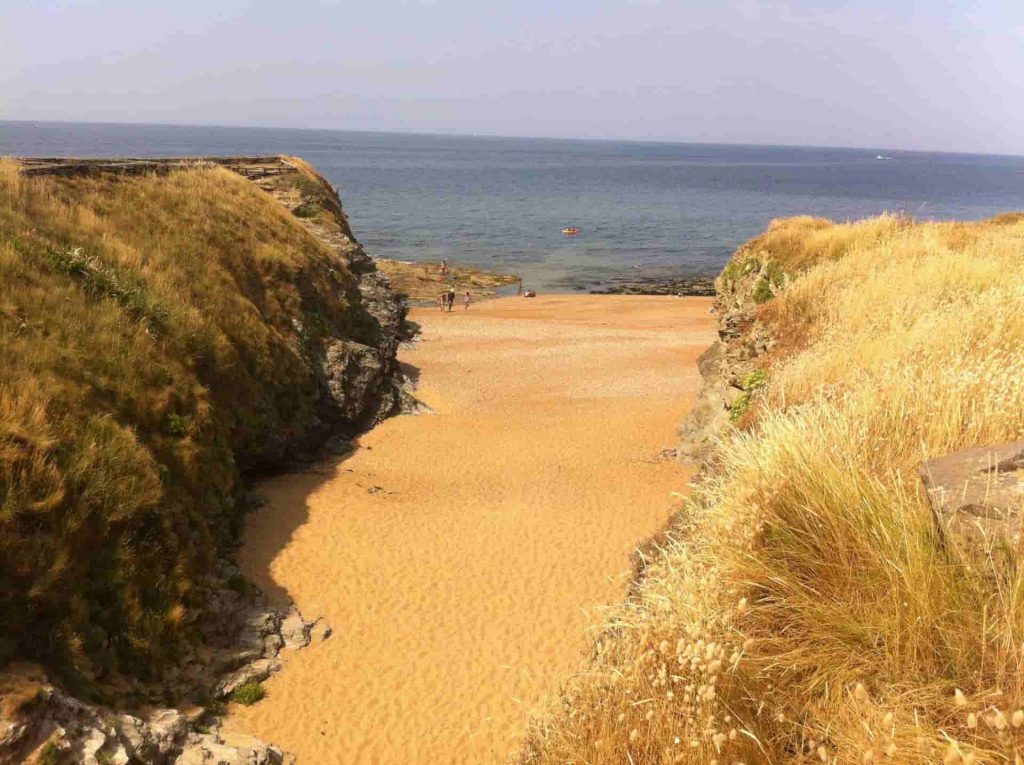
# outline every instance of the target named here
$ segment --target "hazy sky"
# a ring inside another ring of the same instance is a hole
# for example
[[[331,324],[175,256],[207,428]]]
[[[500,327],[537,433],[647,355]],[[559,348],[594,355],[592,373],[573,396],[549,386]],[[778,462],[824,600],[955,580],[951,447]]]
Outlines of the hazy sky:
[[[1024,0],[828,0],[688,2],[585,0],[349,0],[345,3],[293,0],[0,0],[0,119],[116,121],[274,126],[573,137],[802,144],[1024,153]]]

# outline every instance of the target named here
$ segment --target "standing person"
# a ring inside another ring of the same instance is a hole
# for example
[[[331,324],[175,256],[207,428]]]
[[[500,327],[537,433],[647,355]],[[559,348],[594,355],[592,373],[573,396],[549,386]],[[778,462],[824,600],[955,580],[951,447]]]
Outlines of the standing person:
[[[464,298],[464,309],[468,311],[469,305],[470,307],[471,299],[470,292],[466,291]]]
[[[521,296],[523,291],[522,277],[518,278],[517,296]]]
[[[438,296],[438,303],[439,307],[442,312],[444,311],[447,303],[447,293],[443,292]]]
[[[447,295],[448,310],[450,313],[453,307],[456,295],[455,291],[453,286],[450,286]]]
[[[443,259],[441,263],[441,275],[446,275],[448,271],[448,267],[447,260]]]

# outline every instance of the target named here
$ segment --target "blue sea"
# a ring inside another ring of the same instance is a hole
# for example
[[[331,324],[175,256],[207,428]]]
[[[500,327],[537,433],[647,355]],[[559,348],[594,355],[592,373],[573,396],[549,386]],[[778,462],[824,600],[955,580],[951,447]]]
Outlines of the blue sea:
[[[447,260],[520,274],[527,286],[549,291],[583,289],[636,279],[717,274],[738,245],[763,230],[773,218],[803,213],[846,221],[897,210],[921,219],[976,219],[1024,207],[1024,157],[948,154],[862,149],[586,141],[378,133],[319,130],[57,123],[0,122],[0,156],[171,156],[287,154],[303,156],[339,189],[353,229],[370,254],[405,260]],[[576,238],[560,234],[567,225],[582,229]]]

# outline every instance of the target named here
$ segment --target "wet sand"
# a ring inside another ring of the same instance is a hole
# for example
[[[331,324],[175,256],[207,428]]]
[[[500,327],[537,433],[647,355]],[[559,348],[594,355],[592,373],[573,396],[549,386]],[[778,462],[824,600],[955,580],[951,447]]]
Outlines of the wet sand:
[[[434,413],[393,418],[362,437],[357,452],[314,472],[284,476],[260,487],[269,504],[251,518],[242,555],[243,570],[275,597],[292,597],[306,616],[323,615],[335,630],[331,639],[300,651],[285,651],[285,669],[265,683],[268,698],[250,708],[233,705],[226,727],[258,735],[296,754],[300,764],[434,765],[499,761],[513,749],[530,711],[558,692],[560,683],[579,667],[589,645],[588,626],[601,623],[601,607],[624,597],[633,545],[662,527],[689,477],[685,469],[658,454],[676,442],[675,430],[698,388],[697,357],[714,338],[709,298],[556,296],[497,300],[444,314],[435,309],[414,310],[410,318],[422,325],[422,338],[400,355],[420,382],[416,394]]]

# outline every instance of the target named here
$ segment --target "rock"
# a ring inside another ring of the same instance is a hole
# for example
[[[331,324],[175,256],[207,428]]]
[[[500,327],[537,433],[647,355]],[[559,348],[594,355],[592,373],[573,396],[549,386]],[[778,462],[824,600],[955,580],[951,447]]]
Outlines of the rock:
[[[708,454],[713,444],[713,439],[728,423],[728,411],[730,404],[728,393],[731,387],[727,381],[726,358],[726,345],[718,340],[702,354],[697,363],[703,380],[697,398],[679,429],[680,443],[677,449],[677,456],[680,461],[690,464],[700,463]]]
[[[107,744],[107,737],[105,733],[97,729],[87,729],[82,735],[79,747],[79,754],[85,763],[92,763],[97,761],[97,755],[102,748]]]
[[[731,408],[732,406],[744,393],[743,389],[730,385],[726,385],[723,391],[723,397],[726,409]]]
[[[219,733],[203,734],[191,732],[191,726],[203,716],[202,708],[193,708],[191,715],[174,708],[157,708],[144,715],[128,714],[80,701],[49,682],[38,666],[18,664],[0,672],[0,765],[21,762],[50,741],[64,753],[64,761],[87,765],[139,763],[193,765],[277,765],[294,761],[276,747],[251,737],[222,738]],[[278,653],[284,648],[299,649],[330,637],[331,629],[321,618],[308,623],[293,605],[283,614],[267,606],[265,597],[254,587],[243,588],[246,594],[207,581],[212,600],[225,610],[203,615],[205,632],[222,643],[222,647],[208,648],[191,656],[176,674],[186,689],[206,688],[213,699],[227,696],[247,682],[261,682],[283,666]],[[220,572],[232,576],[239,574],[231,565],[220,565]],[[201,677],[205,685],[196,685]]]
[[[174,765],[282,765],[293,762],[293,758],[287,756],[278,748],[253,737],[236,734],[227,739],[217,734],[194,734],[178,758],[174,761]]]
[[[333,633],[331,626],[327,624],[323,618],[318,618],[311,626],[310,634],[312,642],[321,642],[330,638]]]
[[[8,731],[0,737],[0,763],[21,762],[28,753],[50,742],[64,752],[67,761],[92,765],[106,764],[125,765],[129,762],[149,763],[164,765],[172,763],[184,745],[188,735],[188,721],[182,713],[173,709],[157,709],[144,718],[115,712],[102,706],[83,703],[44,681],[32,703],[10,711],[15,716],[9,721],[0,720],[0,729]]]
[[[590,289],[590,294],[649,295],[698,296],[712,296],[716,294],[714,277],[696,276],[698,277],[666,278],[654,278],[627,282],[598,289]]]
[[[280,659],[275,658],[263,658],[247,664],[223,678],[216,684],[216,693],[221,696],[228,696],[241,686],[251,682],[261,682],[267,679],[271,674],[280,670],[282,666]]]
[[[384,370],[376,349],[349,340],[336,340],[326,344],[322,365],[328,393],[333,407],[346,419],[355,422],[370,408],[370,399],[377,394],[384,374]]]
[[[311,640],[310,631],[312,624],[304,621],[300,612],[293,606],[281,623],[280,633],[285,647],[292,649],[298,649],[308,646]]]
[[[284,643],[282,632],[283,617],[276,611],[268,610],[260,603],[248,613],[243,622],[243,626],[234,644],[244,651],[255,652],[254,659],[260,656],[275,655]]]
[[[975,543],[1002,540],[1016,547],[1021,542],[1021,528],[1024,515],[1024,440],[1004,444],[983,446],[959,451],[925,462],[920,471],[933,513],[940,528]]]

